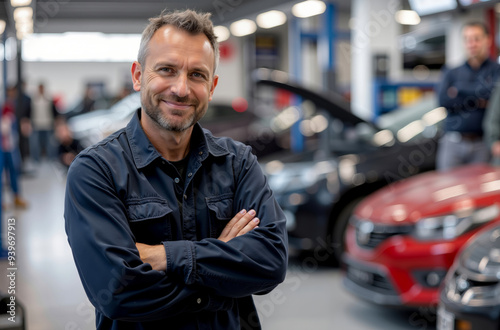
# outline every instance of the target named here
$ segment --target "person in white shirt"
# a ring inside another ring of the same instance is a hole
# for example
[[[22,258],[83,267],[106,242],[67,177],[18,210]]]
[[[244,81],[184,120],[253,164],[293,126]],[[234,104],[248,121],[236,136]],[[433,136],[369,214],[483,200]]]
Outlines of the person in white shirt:
[[[35,162],[39,162],[43,151],[46,157],[51,159],[55,157],[55,149],[53,141],[55,119],[58,114],[56,107],[53,100],[45,94],[45,87],[43,83],[38,84],[38,91],[37,95],[33,97],[32,103],[31,122],[32,128],[31,145],[30,143],[31,150],[30,154]]]

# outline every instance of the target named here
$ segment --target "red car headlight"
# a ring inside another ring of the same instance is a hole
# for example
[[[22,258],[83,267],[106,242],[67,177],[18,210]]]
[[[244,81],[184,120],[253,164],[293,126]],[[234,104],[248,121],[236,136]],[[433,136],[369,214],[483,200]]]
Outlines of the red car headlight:
[[[416,224],[414,232],[415,237],[420,240],[451,240],[465,233],[496,218],[500,215],[500,208],[495,204],[490,206],[474,210],[466,216],[460,216],[456,214],[449,214],[441,216],[426,218],[419,220]]]

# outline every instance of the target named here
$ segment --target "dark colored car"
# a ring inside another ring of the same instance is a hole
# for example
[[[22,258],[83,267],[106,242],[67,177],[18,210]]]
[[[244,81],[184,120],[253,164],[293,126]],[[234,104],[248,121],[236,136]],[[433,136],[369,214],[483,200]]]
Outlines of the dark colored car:
[[[440,301],[438,311],[437,330],[492,329],[500,329],[500,225],[496,224],[495,226],[489,226],[473,237],[458,256],[447,275],[440,293]]]
[[[350,105],[341,96],[331,92],[326,93],[316,92],[292,82],[286,74],[263,70],[257,74],[257,81],[261,94],[268,96],[268,100],[260,101],[270,106],[281,105],[271,123],[279,142],[285,140],[284,148],[290,148],[289,140],[294,138],[293,127],[297,125],[304,139],[304,151],[299,153],[285,152],[273,155],[271,159],[261,159],[262,164],[278,202],[286,214],[290,246],[300,251],[309,250],[313,252],[324,250],[339,257],[343,249],[344,232],[353,209],[364,197],[389,183],[434,168],[436,144],[440,123],[446,115],[445,109],[437,107],[434,97],[425,98],[421,103],[383,115],[375,125],[360,118],[351,113]],[[282,94],[276,90],[285,91],[290,94],[288,103],[275,99]]]
[[[464,166],[443,172],[433,171],[421,174],[392,184],[379,190],[362,201],[355,210],[346,233],[346,248],[343,258],[345,273],[344,284],[349,291],[361,299],[380,305],[415,308],[422,307],[436,307],[439,300],[439,288],[447,272],[452,265],[457,254],[470,238],[481,229],[500,221],[500,168],[484,164],[476,164]]]

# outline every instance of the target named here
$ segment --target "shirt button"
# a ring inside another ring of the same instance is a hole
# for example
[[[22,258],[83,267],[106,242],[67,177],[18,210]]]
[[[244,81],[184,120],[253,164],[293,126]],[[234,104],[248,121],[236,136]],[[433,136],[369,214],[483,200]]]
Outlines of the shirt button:
[[[191,171],[189,174],[188,172],[188,177],[191,177],[192,175]]]
[[[165,165],[166,163],[166,162],[162,160],[162,164]]]
[[[179,183],[180,181],[180,179],[179,178],[175,178],[174,181],[175,183]]]
[[[201,304],[202,300],[201,298],[197,298],[196,302],[197,304]]]
[[[203,151],[202,153],[200,150],[199,155],[203,155]]]

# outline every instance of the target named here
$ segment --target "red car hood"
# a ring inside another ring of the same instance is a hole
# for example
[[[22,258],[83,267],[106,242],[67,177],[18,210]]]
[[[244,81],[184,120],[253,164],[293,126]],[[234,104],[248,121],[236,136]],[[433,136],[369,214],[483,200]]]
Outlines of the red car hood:
[[[496,202],[500,203],[500,168],[484,164],[464,166],[447,172],[429,172],[386,186],[363,200],[354,213],[360,218],[369,219],[375,222],[389,224],[403,224],[413,223],[424,217],[469,211],[476,207],[491,205]]]

